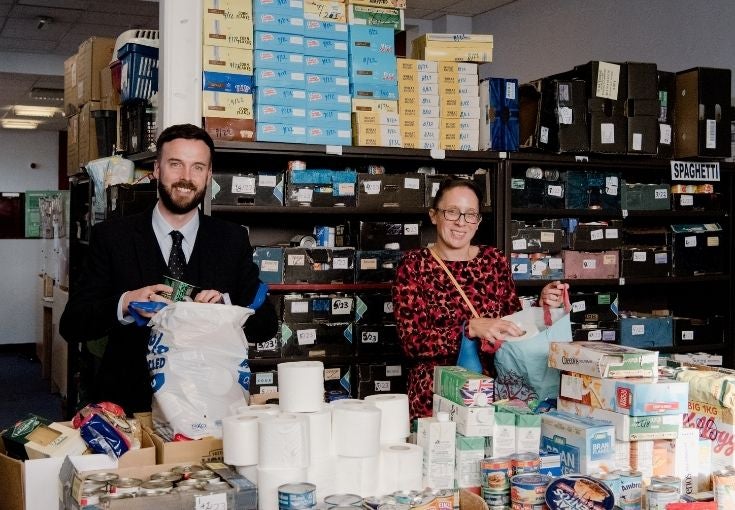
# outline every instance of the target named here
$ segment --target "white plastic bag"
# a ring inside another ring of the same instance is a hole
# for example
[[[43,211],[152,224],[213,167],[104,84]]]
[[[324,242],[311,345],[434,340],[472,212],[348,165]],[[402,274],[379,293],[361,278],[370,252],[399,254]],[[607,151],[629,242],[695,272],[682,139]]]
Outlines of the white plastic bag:
[[[235,413],[235,409],[248,403],[250,370],[247,360],[247,342],[242,326],[254,310],[237,306],[188,302],[177,302],[164,308],[151,319],[152,329],[148,347],[150,352],[147,357],[153,385],[152,417],[156,430],[169,440],[178,433],[190,438],[208,436],[221,437],[221,418]]]

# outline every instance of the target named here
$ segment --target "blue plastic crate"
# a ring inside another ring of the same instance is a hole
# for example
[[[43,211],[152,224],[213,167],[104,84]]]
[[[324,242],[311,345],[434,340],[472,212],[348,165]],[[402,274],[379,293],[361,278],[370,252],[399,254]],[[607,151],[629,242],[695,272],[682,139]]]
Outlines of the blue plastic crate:
[[[121,75],[121,101],[126,101],[132,99],[149,99],[158,91],[158,61],[159,49],[155,47],[132,43],[127,43],[118,50],[118,58],[122,64]]]

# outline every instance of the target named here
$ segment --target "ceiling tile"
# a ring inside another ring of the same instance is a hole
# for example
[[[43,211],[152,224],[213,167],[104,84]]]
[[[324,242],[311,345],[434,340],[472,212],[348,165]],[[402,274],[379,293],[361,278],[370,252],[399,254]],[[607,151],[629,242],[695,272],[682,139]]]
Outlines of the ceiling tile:
[[[457,1],[455,0],[451,5],[444,9],[449,14],[453,14],[463,16],[474,16],[514,2],[515,0],[461,0]]]
[[[435,11],[432,9],[423,8],[407,7],[405,13],[405,18],[418,19],[425,19],[425,16]]]
[[[96,0],[90,3],[89,11],[96,11],[123,14],[158,17],[159,9],[159,4],[145,1],[130,1],[124,2],[118,1]]]
[[[76,21],[84,11],[77,9],[58,9],[46,7],[42,7],[31,5],[15,5],[8,14],[12,18],[25,18],[37,20],[39,16],[48,16],[52,19],[49,25],[60,22],[66,22],[70,23]]]
[[[0,16],[4,16],[7,15],[11,8],[11,5],[9,4],[4,4],[0,3]],[[0,22],[2,21],[1,19]]]
[[[38,20],[31,18],[18,18],[10,17],[7,21],[0,35],[3,37],[14,38],[22,38],[35,40],[49,41],[55,43],[50,47],[55,47],[57,41],[73,27],[70,23],[49,23],[42,29],[38,29]]]
[[[76,9],[83,10],[87,8],[88,4],[88,0],[17,0],[17,5],[24,5],[48,7],[55,8]]]
[[[0,36],[0,51],[19,51],[35,53],[46,52],[52,52],[57,44],[53,41],[47,41],[22,38],[13,38],[2,36]]]

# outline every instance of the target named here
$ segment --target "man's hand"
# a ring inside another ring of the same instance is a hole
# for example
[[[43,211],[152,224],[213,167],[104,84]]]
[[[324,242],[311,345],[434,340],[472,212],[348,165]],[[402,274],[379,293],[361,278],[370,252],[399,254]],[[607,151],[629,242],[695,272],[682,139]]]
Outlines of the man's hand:
[[[159,301],[170,305],[171,301],[158,294],[162,292],[170,294],[173,290],[171,287],[163,284],[157,284],[126,292],[123,299],[123,315],[130,315],[129,306],[131,302]],[[149,318],[153,316],[153,313],[136,310],[140,315]]]
[[[206,303],[223,303],[223,296],[221,292],[211,289],[206,290],[202,290],[197,293],[194,299],[195,302]]]

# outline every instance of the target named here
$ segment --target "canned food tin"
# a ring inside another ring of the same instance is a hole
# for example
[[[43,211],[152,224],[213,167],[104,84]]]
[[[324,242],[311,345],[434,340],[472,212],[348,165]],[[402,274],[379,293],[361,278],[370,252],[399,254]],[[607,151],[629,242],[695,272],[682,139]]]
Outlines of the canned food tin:
[[[141,484],[141,489],[150,490],[154,489],[164,491],[164,493],[170,492],[173,488],[173,483],[162,479],[153,479],[146,481]]]
[[[85,484],[86,481],[99,482],[106,484],[108,484],[113,481],[118,479],[120,477],[116,473],[108,472],[104,472],[98,473],[88,475],[85,479]]]
[[[82,495],[80,499],[80,505],[83,507],[91,505],[95,505],[99,504],[101,500],[101,496],[108,494],[103,490],[96,489],[94,490],[87,490],[86,488],[82,490]]]
[[[180,473],[175,473],[172,471],[161,471],[163,472],[156,473],[150,476],[150,480],[164,480],[170,482],[175,483],[183,479],[183,475]]]
[[[102,504],[107,503],[111,501],[130,498],[134,497],[134,494],[124,493],[107,493],[99,497]]]
[[[137,494],[142,483],[141,479],[133,478],[119,478],[110,483],[110,493],[118,493]]]
[[[680,495],[681,491],[681,480],[679,477],[671,476],[652,476],[651,479],[650,485],[663,485],[673,487]]]
[[[621,502],[622,488],[622,479],[619,473],[611,472],[613,473],[607,473],[599,472],[590,475],[590,477],[603,483],[613,493],[615,504],[620,506]]]
[[[158,496],[168,494],[173,489],[157,488],[158,487],[144,488],[142,486],[138,493],[138,496]]]
[[[536,473],[526,473],[513,476],[511,479],[511,502],[529,505],[535,505],[544,504],[546,488],[551,481],[551,477]]]
[[[512,464],[510,457],[498,457],[480,460],[480,464],[481,478],[482,486],[494,491],[500,491],[509,490],[510,486],[510,478],[512,475]]]
[[[182,487],[187,486],[199,488],[204,486],[206,483],[206,481],[204,481],[193,479],[183,479],[178,482],[176,482],[176,486],[178,487]]]
[[[642,503],[642,473],[638,471],[628,470],[621,470],[617,472],[621,480],[621,494],[620,499],[616,504],[623,510],[640,510]]]
[[[82,488],[83,492],[88,491],[92,492],[101,490],[105,492],[108,484],[104,482],[94,481],[89,479],[85,479],[82,484]]]
[[[646,495],[647,506],[648,510],[666,510],[667,503],[679,502],[679,492],[674,488],[667,485],[655,484],[657,485],[652,485],[647,488]]]
[[[227,490],[230,486],[226,481],[218,479],[208,481],[203,489],[209,491],[223,491]]]
[[[379,506],[377,510],[409,510],[413,507],[407,504],[395,503],[384,503]]]
[[[539,472],[541,465],[541,460],[539,454],[527,453],[518,453],[510,456],[513,475],[516,475],[526,473],[535,473]]]
[[[496,492],[491,491],[483,489],[482,496],[485,501],[490,507],[495,506],[509,506],[511,502],[510,491]]]
[[[170,470],[173,472],[179,474],[181,474],[183,479],[189,478],[189,475],[193,472],[199,471],[203,470],[202,466],[198,465],[190,464],[183,464],[185,465],[176,466]]]
[[[189,473],[189,479],[200,481],[207,482],[211,480],[217,480],[220,478],[213,471],[204,469],[194,472]]]
[[[544,504],[525,504],[513,502],[510,507],[511,510],[548,510],[548,507]]]
[[[290,483],[278,486],[278,502],[280,510],[301,509],[309,509],[316,506],[316,494],[315,496],[316,487],[314,484],[306,483]]]
[[[327,507],[352,506],[358,507],[362,506],[362,497],[358,495],[354,494],[334,494],[325,497],[324,502]]]
[[[407,504],[411,505],[421,500],[421,493],[415,490],[411,491],[403,490],[395,492],[391,495],[397,504]]]

